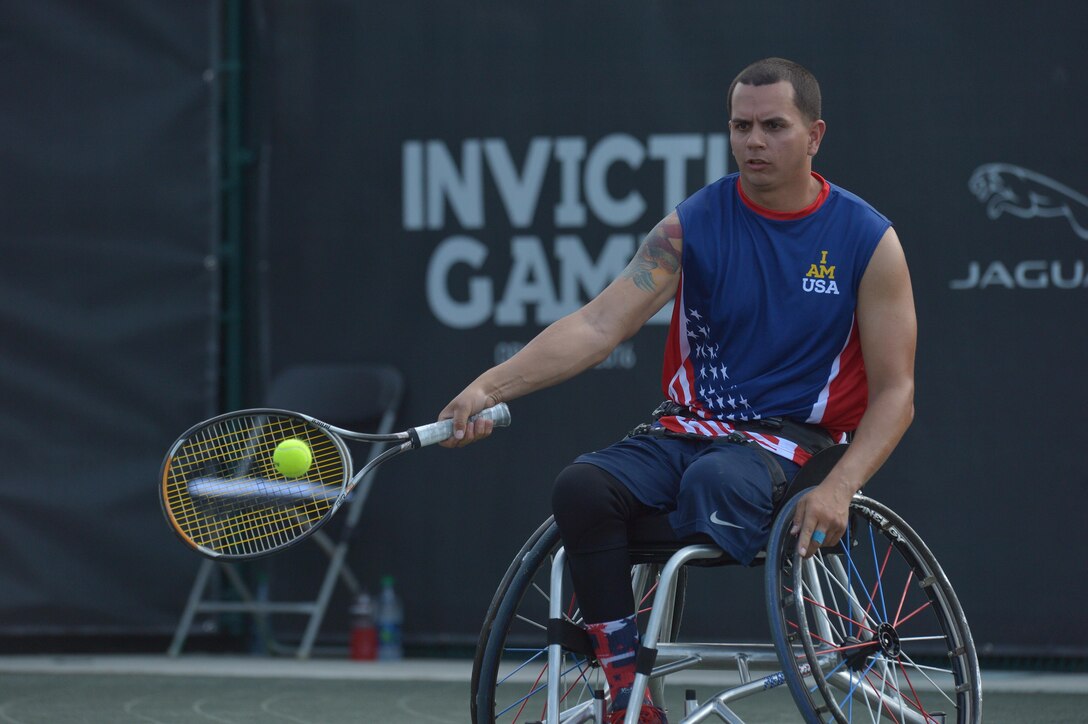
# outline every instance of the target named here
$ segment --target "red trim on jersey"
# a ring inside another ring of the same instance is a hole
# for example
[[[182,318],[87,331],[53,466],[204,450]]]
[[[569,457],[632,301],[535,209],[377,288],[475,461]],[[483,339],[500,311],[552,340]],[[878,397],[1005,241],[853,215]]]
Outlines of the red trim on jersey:
[[[855,318],[848,341],[838,359],[838,373],[829,385],[826,405],[820,424],[834,433],[855,430],[868,405],[868,393],[867,378],[862,355],[858,325]]]
[[[815,172],[811,172],[812,177],[818,180],[821,184],[821,190],[813,203],[801,210],[793,212],[783,212],[767,209],[753,202],[744,192],[740,181],[736,185],[739,195],[743,203],[752,211],[764,217],[772,220],[783,221],[797,220],[813,213],[821,207],[828,197],[830,190],[830,185],[824,178]]]
[[[662,370],[662,390],[667,398],[685,405],[695,404],[694,388],[695,372],[690,360],[690,351],[687,347],[687,328],[686,319],[683,315],[683,272],[674,299],[673,313],[666,342]]]
[[[665,345],[662,369],[662,389],[667,398],[673,399],[673,393],[671,389],[672,382],[677,371],[685,361],[682,351],[679,344],[682,332],[680,328],[681,321],[680,316],[682,308],[682,277],[675,296],[667,340]]]

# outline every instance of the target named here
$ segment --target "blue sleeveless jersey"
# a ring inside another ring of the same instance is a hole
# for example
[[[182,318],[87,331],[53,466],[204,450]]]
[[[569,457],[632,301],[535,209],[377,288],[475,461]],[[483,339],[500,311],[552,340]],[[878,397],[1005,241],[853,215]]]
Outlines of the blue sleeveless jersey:
[[[667,397],[694,410],[695,418],[662,417],[661,424],[675,431],[717,436],[735,431],[730,422],[780,416],[823,426],[839,438],[856,427],[866,407],[868,392],[855,315],[858,287],[869,260],[891,222],[858,197],[814,174],[824,187],[810,208],[787,215],[761,209],[744,196],[735,173],[696,192],[677,208],[683,232],[682,273],[666,347],[662,383]],[[802,464],[809,457],[790,441],[750,431],[742,433],[769,450]]]

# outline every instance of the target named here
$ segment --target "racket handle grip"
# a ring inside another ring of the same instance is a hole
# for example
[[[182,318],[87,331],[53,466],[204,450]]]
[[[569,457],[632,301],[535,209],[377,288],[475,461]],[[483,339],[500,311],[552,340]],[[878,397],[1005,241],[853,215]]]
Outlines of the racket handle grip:
[[[451,437],[454,432],[454,424],[452,419],[448,419],[414,428],[410,431],[418,441],[418,448],[441,442]],[[469,418],[470,422],[479,418],[492,420],[496,427],[502,427],[509,426],[511,419],[510,411],[506,403],[500,403],[492,407],[488,408]]]

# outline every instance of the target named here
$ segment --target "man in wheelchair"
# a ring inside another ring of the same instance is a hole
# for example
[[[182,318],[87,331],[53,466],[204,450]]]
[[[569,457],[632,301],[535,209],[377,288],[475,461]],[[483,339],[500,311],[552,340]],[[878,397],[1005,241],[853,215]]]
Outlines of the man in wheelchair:
[[[552,503],[586,626],[609,685],[609,721],[621,721],[627,708],[639,642],[629,575],[628,530],[630,521],[666,513],[674,537],[706,536],[736,560],[747,565],[767,543],[775,503],[802,465],[822,448],[850,440],[849,448],[822,482],[799,502],[792,521],[800,555],[808,558],[821,546],[835,546],[846,531],[851,499],[889,456],[912,420],[916,323],[910,279],[902,247],[890,221],[861,199],[814,173],[812,165],[825,133],[819,85],[811,73],[794,62],[772,57],[747,66],[732,82],[726,99],[731,148],[738,170],[691,195],[651,231],[623,273],[586,306],[549,326],[514,357],[480,375],[442,410],[438,418],[455,420],[455,437],[445,445],[457,447],[485,438],[491,433],[490,421],[466,422],[475,412],[566,380],[601,362],[671,299],[675,303],[664,355],[663,386],[667,400],[647,423],[610,447],[580,456],[557,476]],[[641,703],[641,722],[665,722],[665,714],[647,695]]]

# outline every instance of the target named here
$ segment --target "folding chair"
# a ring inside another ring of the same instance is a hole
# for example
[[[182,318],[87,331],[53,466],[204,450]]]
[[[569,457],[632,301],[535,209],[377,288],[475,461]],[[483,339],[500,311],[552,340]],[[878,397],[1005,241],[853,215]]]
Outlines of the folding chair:
[[[374,472],[370,472],[359,484],[339,516],[342,524],[336,541],[323,529],[309,537],[324,553],[328,560],[322,581],[313,600],[289,601],[269,601],[264,594],[255,594],[236,564],[203,560],[168,651],[169,656],[180,655],[197,614],[241,613],[254,615],[260,647],[271,653],[290,653],[292,649],[281,644],[273,636],[268,616],[275,614],[294,614],[307,616],[308,620],[295,654],[300,660],[309,657],[338,579],[355,595],[360,591],[358,581],[345,563],[362,509],[373,484]],[[265,406],[301,412],[341,427],[384,434],[392,431],[403,395],[403,377],[397,369],[387,365],[326,364],[300,366],[287,369],[274,380],[266,395]],[[215,594],[222,588],[215,584],[208,590],[217,570],[225,577],[238,600],[223,600]],[[384,444],[370,445],[368,462],[382,452]]]

